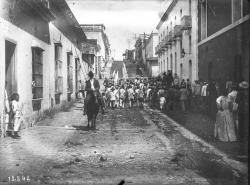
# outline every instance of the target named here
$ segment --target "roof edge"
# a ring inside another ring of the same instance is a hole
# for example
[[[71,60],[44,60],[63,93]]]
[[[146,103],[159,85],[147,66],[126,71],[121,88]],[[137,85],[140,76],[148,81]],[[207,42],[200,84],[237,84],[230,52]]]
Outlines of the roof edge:
[[[161,18],[160,21],[156,27],[156,28],[158,31],[163,22],[167,19],[168,15],[173,8],[177,2],[179,0],[172,0],[171,4],[169,6]]]

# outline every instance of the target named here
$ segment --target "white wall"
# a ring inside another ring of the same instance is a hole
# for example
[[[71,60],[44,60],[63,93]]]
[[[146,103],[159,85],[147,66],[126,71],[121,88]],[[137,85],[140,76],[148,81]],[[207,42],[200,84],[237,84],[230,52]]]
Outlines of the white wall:
[[[48,44],[38,39],[32,35],[15,26],[1,18],[0,19],[0,66],[0,108],[3,109],[3,98],[5,78],[5,40],[8,40],[12,42],[16,43],[16,51],[17,73],[17,91],[20,96],[20,101],[25,105],[23,110],[25,118],[35,114],[32,108],[32,57],[31,46],[38,46],[44,50],[43,55],[43,91],[42,110],[49,108],[51,104],[50,99],[52,96],[54,100],[55,85],[54,76],[55,65],[54,56],[54,42],[58,42],[61,38],[62,47],[63,75],[63,93],[60,101],[67,100],[67,52],[71,50],[73,54],[72,58],[73,72],[73,90],[72,98],[75,98],[75,57],[79,57],[82,64],[81,53],[51,22],[49,25],[50,32],[51,44]]]
[[[180,65],[182,62],[183,66],[183,78],[189,78],[189,60],[193,61],[192,62],[192,81],[196,80],[198,77],[198,52],[197,48],[198,38],[198,1],[196,0],[191,0],[191,15],[192,19],[191,38],[192,47],[191,50],[191,54],[186,54],[184,58],[181,58],[181,56],[180,39],[175,42],[170,49],[169,47],[168,50],[163,52],[163,57],[159,57],[159,62],[163,62],[165,59],[165,63],[167,63],[167,57],[169,62],[168,66],[169,67],[164,69],[160,69],[161,73],[170,69],[170,56],[172,53],[173,59],[173,73],[177,72],[177,73],[180,77]],[[167,20],[165,20],[159,29],[159,35],[163,35],[163,34],[165,30],[165,36],[167,32],[167,26],[168,28],[168,33],[170,30],[174,31],[174,26],[176,25],[180,25],[181,23],[181,17],[185,15],[190,15],[189,10],[189,1],[187,0],[178,0],[176,4],[173,8],[172,10],[169,14]],[[182,45],[186,53],[189,53],[189,31],[184,31],[182,34]],[[177,71],[175,71],[175,51],[177,55]],[[182,10],[182,16],[180,13],[181,8]],[[172,30],[171,27],[171,21],[172,23]]]
[[[101,60],[100,61],[96,60],[99,62],[100,62],[100,66],[101,68],[104,67],[105,51],[106,53],[105,48],[105,46],[104,41],[102,36],[102,32],[88,32],[86,31],[84,32],[88,39],[97,39],[97,44],[101,45],[100,46],[100,51],[98,51],[96,55],[97,55],[97,59],[99,55],[100,58],[101,56]]]

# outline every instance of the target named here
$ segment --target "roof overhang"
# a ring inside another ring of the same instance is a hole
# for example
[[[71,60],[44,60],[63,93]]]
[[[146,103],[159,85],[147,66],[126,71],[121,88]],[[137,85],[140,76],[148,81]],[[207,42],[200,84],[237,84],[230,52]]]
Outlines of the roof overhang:
[[[173,8],[176,4],[178,0],[172,0],[171,4],[169,6],[161,18],[160,21],[157,26],[156,29],[159,30],[159,29],[163,23],[167,18],[169,14]]]
[[[45,21],[49,22],[55,19],[56,18],[52,11],[51,10],[44,2],[45,1],[31,0],[24,0],[27,4],[35,10]]]

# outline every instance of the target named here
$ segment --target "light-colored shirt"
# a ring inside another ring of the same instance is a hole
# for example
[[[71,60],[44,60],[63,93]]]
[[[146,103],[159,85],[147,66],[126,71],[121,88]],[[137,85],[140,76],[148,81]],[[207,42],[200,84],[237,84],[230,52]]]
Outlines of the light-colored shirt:
[[[15,117],[21,117],[22,115],[22,107],[21,103],[16,101],[17,100],[13,100],[11,103],[12,105],[12,109],[15,114]]]
[[[116,89],[113,91],[116,98],[117,99],[119,99],[119,93],[118,89]]]
[[[125,90],[124,89],[120,89],[120,98],[124,98],[125,96]]]
[[[139,89],[136,89],[135,92],[136,93],[138,94],[139,93]]]
[[[153,90],[149,88],[147,91],[147,99],[149,96],[151,90]]]
[[[94,79],[90,79],[91,87],[92,90],[95,90],[94,85]]]
[[[207,96],[207,84],[205,85],[203,85],[201,89],[201,96]]]
[[[238,91],[234,90],[228,94],[229,99],[233,102],[235,102],[237,96],[237,92]]]
[[[179,79],[180,78],[176,77],[174,79],[174,84],[177,85],[179,84]]]
[[[162,106],[165,102],[166,104],[166,100],[165,97],[160,97],[160,103]]]
[[[115,101],[116,99],[116,97],[114,91],[111,91],[110,94],[110,99],[111,101]]]

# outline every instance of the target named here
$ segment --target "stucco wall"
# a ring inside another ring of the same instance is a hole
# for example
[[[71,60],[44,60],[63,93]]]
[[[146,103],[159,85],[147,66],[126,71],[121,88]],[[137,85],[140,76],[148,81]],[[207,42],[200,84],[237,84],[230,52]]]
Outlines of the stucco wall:
[[[22,0],[17,0],[19,1],[13,0],[1,0],[0,3],[0,17],[1,17],[27,32],[45,42],[49,43],[50,39],[49,34],[49,28],[47,22],[43,19],[41,17],[36,11],[32,10],[30,6]]]
[[[43,55],[43,95],[42,106],[41,110],[49,108],[51,104],[50,98],[52,97],[54,100],[55,81],[54,76],[55,64],[54,57],[54,42],[61,41],[62,45],[63,77],[63,92],[61,96],[61,103],[63,100],[67,100],[67,52],[72,51],[73,55],[72,59],[73,71],[73,91],[72,98],[75,98],[75,70],[75,57],[79,57],[81,63],[82,63],[81,54],[79,50],[51,23],[49,25],[49,29],[51,41],[51,44],[48,44],[40,40],[29,33],[5,20],[0,17],[0,30],[1,28],[0,37],[0,72],[1,77],[0,80],[0,85],[1,89],[0,94],[0,105],[3,109],[3,97],[5,78],[5,40],[8,40],[16,44],[16,61],[17,69],[16,73],[17,77],[17,91],[20,95],[20,100],[24,106],[23,112],[25,117],[29,117],[37,113],[33,112],[32,105],[32,57],[31,46],[36,46],[41,48],[44,50]]]
[[[97,39],[97,44],[99,44],[100,48],[100,49],[97,53],[97,58],[96,62],[100,63],[98,64],[100,65],[93,65],[97,67],[97,71],[100,71],[104,66],[104,60],[106,55],[105,54],[105,46],[104,41],[102,35],[102,33],[100,32],[89,32],[85,31],[85,33],[88,39]],[[98,77],[97,73],[96,76],[97,77]],[[95,68],[94,71],[96,71]],[[99,69],[100,67],[101,69]]]
[[[183,31],[182,37],[177,40],[174,44],[160,55],[159,56],[159,69],[161,73],[168,70],[171,70],[171,53],[172,55],[172,69],[173,73],[176,73],[183,78],[186,79],[191,77],[192,81],[196,80],[198,77],[198,51],[197,47],[198,39],[198,28],[197,30],[198,22],[198,1],[191,0],[191,8],[192,28],[188,31]],[[177,3],[169,14],[167,18],[160,27],[158,31],[159,31],[159,36],[164,35],[163,33],[167,34],[167,26],[168,28],[168,32],[172,30],[173,33],[175,25],[180,25],[182,16],[190,15],[189,11],[189,1],[185,0],[178,0]],[[181,52],[180,39],[182,39],[182,48],[185,50],[186,54],[182,59],[181,56]],[[189,50],[189,34],[191,34],[191,53]],[[192,62],[192,70],[190,71],[189,67],[189,63],[190,59]],[[183,74],[181,75],[181,71],[180,67],[181,63],[183,66]],[[171,26],[171,21],[172,23],[172,29]],[[176,57],[174,56],[176,52]],[[182,13],[179,11],[182,10]],[[175,62],[176,59],[176,64]]]
[[[157,55],[155,53],[155,47],[157,46],[158,42],[158,34],[154,33],[152,34],[151,35],[147,43],[146,48],[146,57],[148,58],[157,57]]]

